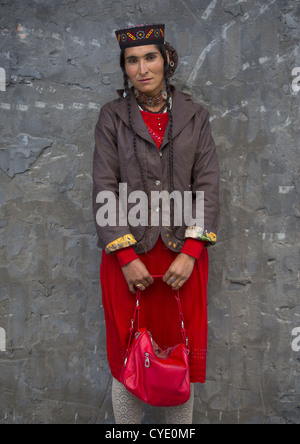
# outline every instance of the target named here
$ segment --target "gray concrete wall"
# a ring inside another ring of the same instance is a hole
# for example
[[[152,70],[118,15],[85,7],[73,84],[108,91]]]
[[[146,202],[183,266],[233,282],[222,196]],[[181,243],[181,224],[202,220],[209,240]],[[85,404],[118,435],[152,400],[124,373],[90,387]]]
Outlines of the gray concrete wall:
[[[0,100],[0,347],[7,350],[0,352],[0,423],[113,423],[110,389],[111,379],[105,352],[105,328],[98,273],[101,253],[97,248],[91,206],[93,132],[101,105],[115,98],[115,90],[123,85],[118,65],[118,48],[112,30],[131,24],[162,21],[167,24],[167,39],[179,50],[180,64],[173,83],[179,88],[189,92],[209,109],[221,166],[222,220],[218,244],[210,250],[208,381],[196,389],[195,423],[300,423],[299,341],[291,333],[300,326],[299,297],[299,216],[299,131],[300,95],[292,70],[300,65],[300,0],[165,0],[114,1],[108,0],[0,0],[0,67],[5,70],[5,86],[2,70]],[[148,407],[143,422],[165,423],[161,410]]]

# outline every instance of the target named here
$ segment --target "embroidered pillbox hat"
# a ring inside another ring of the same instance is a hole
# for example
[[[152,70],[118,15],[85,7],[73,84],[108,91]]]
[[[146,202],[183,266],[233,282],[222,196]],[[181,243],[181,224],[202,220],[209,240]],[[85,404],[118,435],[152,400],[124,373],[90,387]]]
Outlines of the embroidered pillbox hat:
[[[118,30],[115,33],[121,49],[123,49],[136,46],[158,44],[165,44],[165,24],[148,24],[150,25],[145,25],[129,28]]]

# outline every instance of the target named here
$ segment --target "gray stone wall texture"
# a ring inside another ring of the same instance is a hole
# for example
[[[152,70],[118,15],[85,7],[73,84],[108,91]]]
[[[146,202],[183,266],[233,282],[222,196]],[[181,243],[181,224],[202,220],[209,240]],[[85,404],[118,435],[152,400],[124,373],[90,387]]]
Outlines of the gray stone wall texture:
[[[209,348],[207,383],[196,387],[194,424],[300,423],[300,340],[296,335],[300,326],[299,293],[300,282],[299,239],[300,226],[299,145],[300,90],[295,68],[300,67],[300,0],[135,0],[121,1],[99,0],[0,0],[0,86],[0,348],[0,424],[114,424],[111,397],[111,377],[106,358],[105,327],[99,280],[100,251],[97,247],[91,205],[93,134],[100,107],[116,97],[115,90],[123,85],[118,63],[119,51],[113,30],[133,23],[166,22],[167,38],[178,50],[180,61],[173,83],[209,109],[221,167],[222,221],[217,245],[210,249],[209,316]],[[143,422],[164,424],[163,410],[146,407]]]

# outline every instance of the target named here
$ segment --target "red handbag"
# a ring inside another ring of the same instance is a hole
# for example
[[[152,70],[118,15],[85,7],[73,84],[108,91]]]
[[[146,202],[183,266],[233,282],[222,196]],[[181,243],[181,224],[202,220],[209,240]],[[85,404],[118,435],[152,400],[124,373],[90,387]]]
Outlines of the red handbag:
[[[142,401],[153,406],[160,406],[164,407],[180,405],[186,403],[190,397],[190,381],[188,340],[185,329],[179,291],[175,291],[175,298],[177,302],[181,327],[181,331],[183,342],[167,349],[163,350],[155,343],[149,331],[145,328],[140,328],[139,321],[140,299],[141,293],[138,289],[136,299],[136,305],[130,329],[130,336],[120,379],[121,383],[135,396]],[[137,330],[134,335],[134,325],[137,317]],[[162,275],[157,275],[152,277],[162,277]]]

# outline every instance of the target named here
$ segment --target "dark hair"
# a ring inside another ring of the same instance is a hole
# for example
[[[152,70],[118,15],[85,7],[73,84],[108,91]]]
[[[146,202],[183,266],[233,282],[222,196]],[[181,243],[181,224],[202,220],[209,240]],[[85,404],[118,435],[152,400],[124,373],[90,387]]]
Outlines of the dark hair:
[[[173,126],[173,118],[170,104],[171,92],[171,88],[169,78],[169,66],[166,48],[164,44],[158,44],[160,45],[155,45],[160,52],[163,58],[164,62],[164,79],[166,88],[167,96],[166,102],[167,106],[167,111],[169,115],[169,130],[168,134],[169,152],[169,180],[170,192],[174,191],[174,185],[173,162],[173,140],[172,136]],[[136,140],[136,134],[132,127],[131,120],[131,111],[129,89],[128,77],[126,73],[125,66],[125,49],[122,49],[120,56],[120,66],[122,70],[123,74],[124,82],[124,91],[128,94],[126,95],[128,110],[129,120],[129,124],[134,136],[134,151],[138,162],[141,175],[145,192],[148,196],[148,188],[147,183],[141,163],[137,153]],[[173,228],[174,219],[172,221],[172,226]]]
[[[169,130],[168,134],[169,152],[169,181],[170,193],[175,190],[174,185],[173,160],[173,139],[172,135],[173,131],[173,119],[171,107],[170,103],[171,93],[169,64],[168,60],[167,51],[165,45],[161,44],[159,45],[155,45],[160,52],[163,58],[164,62],[164,78],[166,87],[167,95],[167,111],[169,115]],[[149,192],[147,183],[147,179],[144,174],[143,168],[137,152],[136,139],[136,133],[132,127],[131,120],[131,111],[129,89],[128,79],[125,68],[125,49],[122,49],[120,56],[120,65],[123,73],[124,83],[124,90],[127,94],[126,96],[127,102],[129,122],[130,127],[133,133],[133,141],[134,153],[138,163],[141,174],[142,179],[145,192],[149,199]],[[172,198],[170,203],[171,207],[171,214],[174,214],[174,202]],[[174,230],[174,218],[171,217],[171,229]],[[146,226],[142,236],[137,242],[141,241],[145,235],[146,231]]]
[[[167,103],[167,111],[169,115],[169,130],[168,134],[169,154],[169,181],[170,193],[175,190],[174,185],[173,160],[173,139],[172,135],[173,131],[173,119],[171,107],[171,96],[170,73],[170,68],[168,60],[167,51],[165,45],[161,44],[159,45],[155,45],[162,55],[164,62],[164,77],[167,94],[166,105]],[[147,182],[140,159],[137,152],[136,139],[136,134],[131,123],[131,112],[128,77],[125,68],[125,49],[122,49],[120,56],[120,65],[123,73],[124,85],[124,90],[127,94],[126,95],[129,121],[129,125],[133,133],[133,141],[134,153],[138,163],[142,179],[144,190],[149,199],[149,192]],[[170,206],[171,214],[174,214],[174,200],[171,198]],[[171,230],[174,230],[174,217],[171,217]],[[145,235],[146,231],[146,227],[144,227],[143,235],[137,242],[141,241]]]

